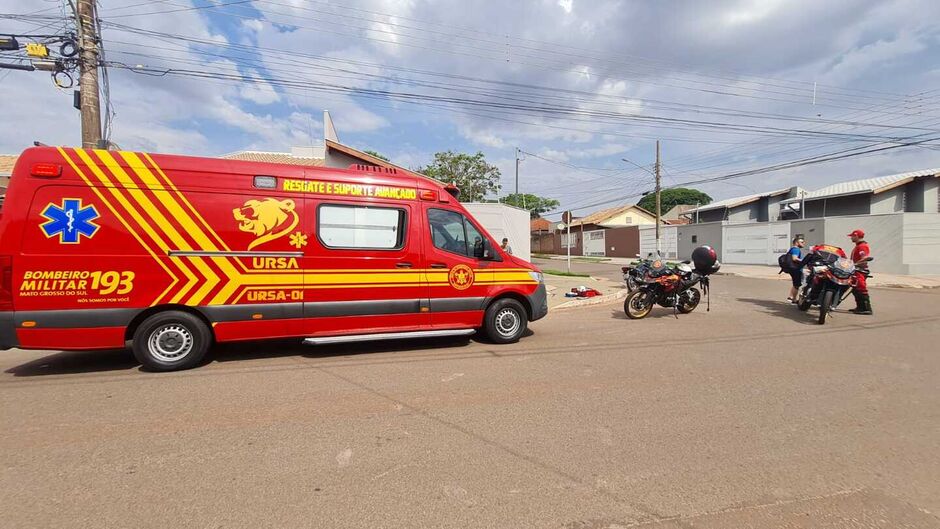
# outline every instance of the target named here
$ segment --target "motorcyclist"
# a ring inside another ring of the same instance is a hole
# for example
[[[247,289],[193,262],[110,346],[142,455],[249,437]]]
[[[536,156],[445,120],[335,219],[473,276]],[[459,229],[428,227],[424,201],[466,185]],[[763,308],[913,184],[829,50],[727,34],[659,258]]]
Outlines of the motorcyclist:
[[[867,287],[867,281],[868,263],[872,259],[870,245],[864,240],[865,234],[862,229],[857,229],[848,234],[855,246],[852,251],[851,258],[855,265],[856,269],[855,278],[857,282],[853,289],[853,295],[857,306],[849,311],[857,314],[869,315],[873,314],[869,293]]]
[[[790,260],[790,267],[788,272],[791,277],[791,286],[787,300],[793,303],[797,303],[798,292],[801,285],[803,276],[801,249],[805,246],[805,240],[802,235],[798,235],[793,238],[791,247],[788,251],[787,255]]]

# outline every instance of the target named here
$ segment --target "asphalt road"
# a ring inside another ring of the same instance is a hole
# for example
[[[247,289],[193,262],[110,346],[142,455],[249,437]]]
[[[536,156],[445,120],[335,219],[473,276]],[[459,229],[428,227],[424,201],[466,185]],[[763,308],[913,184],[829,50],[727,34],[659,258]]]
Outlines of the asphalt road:
[[[68,353],[9,351],[0,354],[0,509],[3,527],[207,527],[518,528],[837,527],[940,527],[940,310],[940,291],[874,291],[875,317],[839,314],[825,327],[783,302],[785,283],[721,276],[713,281],[712,308],[674,319],[670,311],[658,308],[646,321],[625,320],[619,306],[605,305],[553,312],[517,345],[497,346],[464,340],[310,348],[289,344],[259,344],[220,348],[211,363],[187,372],[156,374],[139,371],[126,353]]]

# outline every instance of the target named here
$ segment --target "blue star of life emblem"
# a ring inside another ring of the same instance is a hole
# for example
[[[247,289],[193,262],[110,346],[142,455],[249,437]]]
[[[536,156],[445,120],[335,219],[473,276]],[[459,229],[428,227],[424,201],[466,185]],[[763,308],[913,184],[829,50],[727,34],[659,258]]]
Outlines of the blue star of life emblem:
[[[61,205],[49,203],[40,215],[48,220],[39,226],[48,238],[58,235],[60,244],[76,244],[80,242],[80,236],[92,238],[100,226],[92,222],[100,216],[94,205],[82,206],[82,199],[64,198]]]

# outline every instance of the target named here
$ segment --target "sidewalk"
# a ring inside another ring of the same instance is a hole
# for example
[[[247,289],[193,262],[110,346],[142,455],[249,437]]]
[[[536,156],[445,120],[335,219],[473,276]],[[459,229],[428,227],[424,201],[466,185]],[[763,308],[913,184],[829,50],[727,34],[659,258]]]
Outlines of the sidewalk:
[[[546,274],[545,279],[547,289],[549,308],[554,309],[593,305],[623,298],[628,292],[622,283],[617,283],[604,278],[590,277],[569,277]],[[564,294],[581,285],[600,291],[602,295],[592,298],[567,298]]]
[[[875,264],[872,271],[872,278],[868,280],[868,285],[874,287],[919,288],[940,288],[940,275],[932,275],[914,276],[880,273]],[[790,281],[788,274],[778,274],[779,268],[775,266],[732,264],[722,263],[719,275],[730,275],[753,278],[766,279],[777,279],[783,281]],[[622,266],[636,262],[637,258],[623,258],[611,257],[597,264],[608,264],[614,266]],[[539,256],[543,258],[561,261],[565,260],[566,256]],[[575,256],[572,256],[572,263],[580,262],[575,260]]]
[[[925,276],[913,276],[879,273],[876,267],[872,271],[872,277],[867,281],[870,287],[928,288],[940,288],[940,276],[933,275]],[[723,264],[718,275],[733,275],[743,277],[767,279],[778,279],[782,281],[790,281],[790,276],[786,274],[778,274],[779,268],[775,266]]]

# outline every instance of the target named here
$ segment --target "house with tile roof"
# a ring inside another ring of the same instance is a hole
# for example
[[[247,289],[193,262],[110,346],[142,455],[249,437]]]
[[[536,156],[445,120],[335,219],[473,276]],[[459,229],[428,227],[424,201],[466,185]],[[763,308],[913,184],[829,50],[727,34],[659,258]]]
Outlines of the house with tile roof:
[[[581,228],[587,230],[603,228],[610,228],[650,224],[655,224],[655,215],[643,208],[632,203],[631,205],[619,206],[598,211],[590,214],[584,217],[572,219],[572,229]]]

